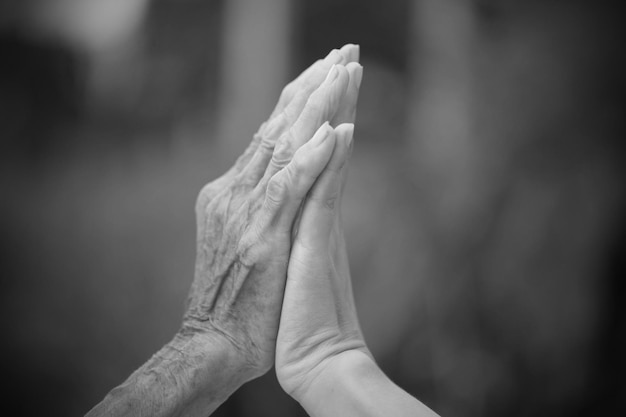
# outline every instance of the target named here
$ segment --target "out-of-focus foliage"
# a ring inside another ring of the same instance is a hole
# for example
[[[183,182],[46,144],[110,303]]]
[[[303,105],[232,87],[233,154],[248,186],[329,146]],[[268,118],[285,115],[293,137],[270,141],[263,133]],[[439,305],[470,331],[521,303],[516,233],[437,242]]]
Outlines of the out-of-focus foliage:
[[[623,170],[626,96],[624,47],[618,2],[538,2],[431,0],[402,1],[176,0],[31,0],[0,2],[0,203],[2,314],[4,374],[12,389],[6,406],[21,415],[81,415],[172,337],[177,328],[194,267],[194,198],[203,184],[221,174],[245,147],[257,125],[269,114],[282,84],[329,50],[348,42],[360,43],[365,70],[350,177],[343,207],[357,306],[367,341],[380,364],[393,380],[444,416],[623,414],[626,409],[625,363],[626,335],[623,280],[625,243]],[[272,373],[241,388],[215,415],[226,416],[304,415],[302,410],[282,392]]]

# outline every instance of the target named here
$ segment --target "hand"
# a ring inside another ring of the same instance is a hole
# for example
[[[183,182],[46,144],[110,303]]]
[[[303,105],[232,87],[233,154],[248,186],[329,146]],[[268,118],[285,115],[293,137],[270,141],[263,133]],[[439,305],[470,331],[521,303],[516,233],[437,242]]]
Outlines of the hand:
[[[314,184],[305,201],[289,259],[288,274],[281,314],[276,350],[276,374],[283,389],[301,404],[311,417],[347,416],[413,416],[436,417],[434,412],[392,382],[377,366],[365,344],[358,321],[352,291],[349,268],[339,209],[347,171],[347,161],[351,152],[354,124],[340,124],[335,130],[335,146],[329,162]],[[360,76],[350,78],[358,81],[356,93],[360,82]]]
[[[348,45],[314,64],[284,90],[270,119],[263,124],[250,146],[229,172],[203,189],[198,198],[196,209],[198,224],[196,271],[182,328],[183,333],[208,333],[222,336],[241,357],[240,373],[249,380],[264,373],[273,365],[278,325],[290,251],[292,226],[305,196],[330,159],[335,141],[332,129],[325,122],[352,110],[346,107],[344,98],[350,82],[349,72],[343,65],[358,59],[358,46]]]
[[[299,401],[318,375],[337,357],[347,351],[354,350],[369,354],[360,329],[354,304],[348,261],[341,223],[339,207],[347,170],[346,162],[351,152],[353,131],[353,124],[343,124],[336,128],[336,144],[331,160],[313,187],[305,203],[289,261],[288,277],[283,304],[276,351],[276,370],[279,381],[284,390]]]

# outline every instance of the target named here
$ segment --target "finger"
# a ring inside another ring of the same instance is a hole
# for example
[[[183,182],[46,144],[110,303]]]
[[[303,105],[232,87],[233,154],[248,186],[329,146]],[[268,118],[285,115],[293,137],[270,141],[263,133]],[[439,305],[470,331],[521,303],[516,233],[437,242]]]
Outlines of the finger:
[[[330,161],[313,186],[304,203],[300,220],[297,239],[306,247],[314,250],[318,248],[323,249],[328,247],[331,231],[339,210],[339,205],[341,194],[341,188],[342,174],[345,169],[354,129],[354,124],[342,124],[335,129],[336,138],[334,151]]]
[[[309,141],[296,152],[290,163],[272,177],[267,184],[263,206],[263,220],[264,226],[269,226],[282,233],[290,233],[294,220],[302,201],[320,174],[327,165],[332,155],[335,143],[335,137],[334,130],[326,122],[318,130],[310,141]]]
[[[336,65],[330,70],[326,79],[320,86],[309,98],[300,115],[291,128],[286,131],[277,141],[271,160],[265,172],[264,179],[258,186],[264,186],[271,177],[290,162],[294,154],[313,134],[323,122],[330,120],[336,111],[345,92],[349,81],[347,71],[342,65]]]
[[[346,67],[349,77],[349,83],[346,92],[342,98],[337,111],[331,122],[332,125],[338,125],[342,123],[354,123],[356,115],[356,109],[363,72],[363,67],[357,62],[350,62]],[[347,47],[353,47],[346,50],[354,54],[349,59],[358,59],[359,51],[358,46],[352,45],[347,45],[343,49]],[[347,170],[344,171],[342,182],[342,190],[347,178]],[[283,163],[289,158],[289,151],[292,147],[287,147],[287,154]],[[280,151],[275,154],[279,155]],[[270,175],[274,172],[271,170]]]
[[[260,126],[251,143],[226,175],[229,178],[239,173],[246,182],[255,183],[264,172],[277,140],[284,131],[296,120],[303,108],[309,96],[322,82],[333,64],[346,62],[347,58],[355,56],[354,48],[345,49],[342,51],[334,49],[323,59],[317,61],[308,68],[293,81],[284,88],[277,104],[270,118]]]
[[[300,88],[285,108],[267,124],[265,131],[272,132],[264,136],[264,140],[277,140],[274,133],[278,133],[278,129],[273,129],[274,126],[278,125],[284,128],[286,126],[292,126],[299,117],[304,109],[311,95],[312,91],[319,88],[321,83],[330,77],[330,69],[326,65],[315,68],[315,74],[308,74],[309,76],[299,84]],[[349,80],[347,89],[351,88],[349,83],[353,83],[351,97],[346,103],[353,108],[358,97],[358,89],[354,81],[350,81],[350,71],[348,75]],[[353,74],[359,79],[356,81],[360,83],[360,76],[362,73],[360,64],[351,62],[349,65]],[[350,47],[344,51],[339,51],[347,56],[352,55],[358,57],[358,48],[354,45],[347,45],[343,48]],[[343,61],[348,59],[344,57]],[[354,115],[354,111],[350,113]]]
[[[362,80],[363,68],[358,62],[351,62],[346,67],[350,80],[345,94],[342,99],[337,112],[331,121],[331,125],[336,126],[342,123],[354,123],[356,115],[356,107],[358,99],[360,86]]]
[[[359,45],[347,44],[340,49],[334,49],[323,59],[317,61],[304,71],[295,79],[284,88],[277,104],[270,118],[276,117],[285,108],[298,92],[304,92],[310,94],[323,82],[328,72],[333,64],[339,64],[346,65],[349,63],[358,61],[360,53]]]
[[[256,184],[265,172],[275,147],[277,141],[293,125],[300,115],[305,106],[311,93],[305,89],[301,89],[282,110],[280,113],[264,124],[264,128],[261,130],[260,139],[257,143],[255,152],[243,170],[241,175],[242,179],[250,183]]]
[[[360,54],[360,46],[356,44],[347,44],[342,47],[339,51],[345,59],[345,64],[352,62],[359,62]]]
[[[256,185],[265,172],[277,141],[295,122],[301,114],[310,96],[310,89],[317,88],[324,78],[328,76],[327,65],[323,64],[310,67],[308,72],[304,73],[306,80],[298,80],[301,87],[285,108],[262,126],[253,143],[240,159],[245,165],[241,168],[238,160],[236,170],[240,173],[240,182]],[[354,45],[348,49],[342,53],[354,55]],[[331,53],[330,57],[336,57],[337,53]],[[291,155],[291,150],[288,158],[285,163],[289,162]],[[273,170],[267,179],[277,171]],[[251,149],[255,151],[250,155],[249,153]]]
[[[332,122],[337,124],[342,123],[354,123],[356,116],[356,111],[358,99],[363,73],[363,67],[357,63],[348,64],[347,69],[350,74],[350,83],[343,101],[338,112]],[[344,170],[341,185],[342,193],[347,179],[348,169]],[[352,139],[347,159],[349,161],[352,153],[353,145],[353,141]]]
[[[303,109],[311,93],[318,88],[327,76],[329,71],[333,64],[347,64],[359,60],[359,45],[347,44],[338,50],[334,49],[324,59],[316,61],[285,88],[273,113],[268,122],[263,123],[249,147],[239,159],[235,165],[235,170],[240,173],[252,159],[254,162],[246,176],[250,182],[258,181],[258,174],[260,169],[265,170],[268,160],[267,151],[272,151],[277,140],[287,127],[292,125]],[[256,149],[261,149],[261,155],[255,155]]]
[[[237,179],[238,183],[244,183],[255,186],[264,174],[274,151],[276,141],[293,123],[297,116],[295,109],[292,111],[285,111],[278,117],[267,123],[263,134],[254,136],[257,139],[256,148],[246,164],[239,172]],[[299,106],[301,105],[293,101],[294,106]],[[304,103],[300,106],[304,107]]]
[[[295,143],[296,149],[303,145],[306,138],[313,134],[324,121],[331,120],[337,111],[349,84],[349,76],[346,68],[342,65],[335,65],[329,72],[325,80],[315,92],[311,94],[298,118],[291,129],[298,132],[299,136],[293,139],[301,141],[299,143]]]
[[[285,109],[276,117],[267,123],[263,133],[260,137],[255,153],[251,158],[241,173],[241,182],[244,182],[256,185],[266,171],[269,162],[275,150],[276,143],[281,136],[289,132],[289,128],[294,125],[297,120],[300,116],[309,98],[310,94],[304,90],[297,93]],[[285,161],[282,166],[286,165],[292,156],[289,152],[289,160]],[[277,157],[281,153],[277,152]],[[273,175],[277,170],[271,173]],[[266,178],[269,179],[271,175]]]
[[[291,82],[284,87],[282,91],[276,106],[270,117],[270,120],[282,112],[282,111],[299,91],[308,91],[310,93],[315,90],[324,79],[333,64],[340,64],[345,62],[345,57],[340,53],[338,49],[334,49],[324,58],[315,62]]]
[[[242,171],[253,158],[262,141],[266,141],[271,149],[284,130],[286,126],[291,126],[302,110],[310,94],[318,88],[325,78],[333,64],[347,64],[358,61],[360,53],[359,45],[347,44],[340,49],[333,49],[326,57],[315,62],[283,89],[277,105],[269,119],[261,125],[249,146],[239,158],[226,176],[231,176]],[[260,158],[261,162],[266,159]]]

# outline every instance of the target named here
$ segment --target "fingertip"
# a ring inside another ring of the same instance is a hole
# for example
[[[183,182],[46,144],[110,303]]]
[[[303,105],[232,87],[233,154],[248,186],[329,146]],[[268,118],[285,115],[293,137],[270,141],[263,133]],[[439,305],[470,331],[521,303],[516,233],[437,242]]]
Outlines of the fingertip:
[[[353,123],[343,123],[334,128],[335,140],[335,144],[333,154],[327,167],[332,171],[339,172],[344,165],[350,153],[354,128]]]
[[[350,75],[346,67],[342,65],[336,65],[337,74],[336,78],[334,82],[337,87],[339,96],[337,98],[341,98],[346,92],[348,88],[350,81]],[[336,103],[337,105],[340,103]]]
[[[307,170],[311,177],[317,177],[328,164],[332,157],[333,151],[335,147],[336,139],[335,130],[331,127],[329,122],[325,121],[317,130],[309,142],[296,151],[294,158],[297,164],[308,166]]]
[[[341,53],[339,49],[334,49],[329,52],[329,53],[323,60],[323,62],[330,64],[334,64],[339,63],[344,59],[344,55]]]
[[[350,62],[346,67],[350,77],[351,85],[354,85],[355,89],[359,89],[361,85],[363,72],[363,67],[360,63],[356,62]]]
[[[358,62],[360,54],[360,49],[359,45],[348,43],[342,47],[339,51],[344,58],[346,63],[354,62]]]
[[[359,44],[355,44],[355,57],[354,61],[359,62],[360,60],[360,46]]]
[[[309,171],[310,175],[316,177],[324,169],[331,157],[336,141],[334,129],[330,125],[327,120],[318,128],[310,139],[302,146],[296,150],[292,159],[293,164],[300,166],[307,167],[306,171]]]
[[[338,78],[343,77],[349,77],[349,74],[346,66],[344,65],[339,64],[335,66],[338,72]]]
[[[325,144],[330,141],[334,141],[335,137],[335,132],[328,121],[325,121],[318,129],[315,133],[310,141],[310,146],[315,147],[321,146]]]
[[[352,143],[354,132],[354,123],[343,123],[334,128],[335,134],[338,141],[341,140],[349,148]]]
[[[351,80],[347,68],[342,65],[336,65],[337,76],[332,83],[320,87],[319,92],[314,95],[314,99],[311,103],[313,109],[318,108],[322,108],[321,118],[330,120],[332,125],[335,125],[342,122],[355,120],[352,116],[354,113],[353,107],[358,95],[355,89],[350,87]]]
[[[333,126],[345,122],[352,122],[355,120],[356,112],[356,106],[359,94],[359,86],[362,74],[362,68],[360,64],[353,62],[345,66],[347,76],[346,81],[345,90],[341,90],[341,94],[339,97],[341,101],[336,107],[337,110],[332,119]]]
[[[335,83],[345,84],[349,79],[349,75],[347,70],[345,66],[341,64],[333,64],[330,68],[324,81],[320,87],[331,85]]]

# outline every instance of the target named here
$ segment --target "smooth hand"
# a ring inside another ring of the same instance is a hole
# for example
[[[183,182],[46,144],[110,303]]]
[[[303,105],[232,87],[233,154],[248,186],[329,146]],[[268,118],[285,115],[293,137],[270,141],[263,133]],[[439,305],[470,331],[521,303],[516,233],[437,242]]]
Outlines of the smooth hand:
[[[353,124],[341,124],[335,130],[335,148],[326,168],[317,179],[305,201],[292,247],[276,348],[276,373],[282,388],[302,405],[312,417],[344,416],[348,417],[389,416],[437,416],[434,412],[392,382],[377,366],[365,343],[358,321],[353,295],[349,267],[339,209],[347,172],[347,162],[352,149]],[[344,121],[352,122],[354,117],[352,112]]]
[[[358,351],[369,356],[359,325],[353,298],[349,267],[339,209],[347,168],[347,161],[352,149],[353,125],[341,125],[337,130],[335,150],[327,167],[313,187],[305,203],[289,261],[288,278],[282,310],[276,353],[276,368],[279,381],[284,390],[298,400],[307,392],[319,374],[324,372],[338,356],[345,352]]]

